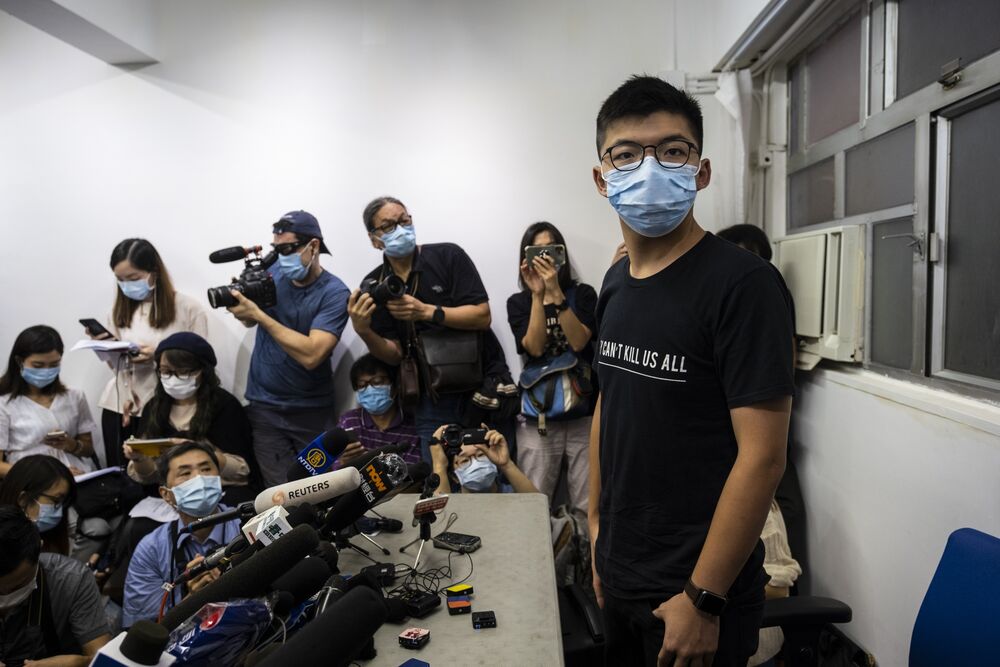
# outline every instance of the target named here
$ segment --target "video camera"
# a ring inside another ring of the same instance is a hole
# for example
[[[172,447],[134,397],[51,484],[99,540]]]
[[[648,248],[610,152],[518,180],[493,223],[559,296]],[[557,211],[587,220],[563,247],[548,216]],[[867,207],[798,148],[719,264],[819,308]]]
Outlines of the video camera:
[[[447,426],[442,434],[441,440],[441,444],[450,460],[459,453],[463,445],[469,445],[486,444],[487,429],[464,429],[459,425],[453,424]]]
[[[210,254],[209,261],[213,263],[224,263],[244,259],[245,267],[238,278],[234,278],[231,284],[207,289],[208,300],[212,308],[234,307],[238,302],[229,291],[238,291],[262,308],[266,308],[275,305],[277,301],[275,284],[267,269],[277,261],[277,253],[273,251],[261,257],[262,246],[254,246],[246,248],[236,246],[216,251]]]
[[[401,298],[405,293],[406,286],[402,279],[393,274],[380,281],[374,278],[368,278],[362,282],[360,288],[362,293],[369,294],[377,306],[384,306],[388,300]]]

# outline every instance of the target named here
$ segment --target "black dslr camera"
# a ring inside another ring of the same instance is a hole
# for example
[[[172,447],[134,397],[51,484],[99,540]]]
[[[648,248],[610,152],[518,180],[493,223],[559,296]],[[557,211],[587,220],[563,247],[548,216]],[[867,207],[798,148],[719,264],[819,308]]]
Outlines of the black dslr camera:
[[[452,458],[461,451],[460,450],[463,445],[469,445],[486,444],[487,429],[464,429],[459,425],[453,424],[447,426],[442,434],[440,442],[450,460]]]
[[[208,300],[212,308],[234,307],[238,302],[231,294],[231,290],[239,292],[263,309],[277,304],[276,287],[267,269],[277,261],[277,253],[272,251],[265,256],[261,257],[262,246],[254,246],[249,248],[233,247],[220,250],[210,253],[209,260],[213,263],[223,263],[244,259],[245,267],[238,278],[234,278],[231,284],[207,289]]]
[[[380,282],[373,278],[368,278],[362,282],[360,288],[362,293],[369,294],[377,306],[384,306],[387,301],[400,298],[404,296],[406,287],[402,279],[395,275],[391,275]]]

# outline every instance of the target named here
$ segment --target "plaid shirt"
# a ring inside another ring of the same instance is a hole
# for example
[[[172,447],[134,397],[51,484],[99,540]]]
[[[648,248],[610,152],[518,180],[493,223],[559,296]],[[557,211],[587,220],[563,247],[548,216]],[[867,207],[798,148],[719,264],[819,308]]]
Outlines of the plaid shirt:
[[[337,425],[340,428],[353,431],[357,439],[366,450],[370,450],[396,444],[410,444],[409,448],[400,454],[407,464],[416,463],[422,461],[420,443],[412,417],[404,416],[402,410],[397,406],[397,413],[390,425],[385,431],[380,430],[374,422],[371,415],[360,407],[348,411],[342,414]]]

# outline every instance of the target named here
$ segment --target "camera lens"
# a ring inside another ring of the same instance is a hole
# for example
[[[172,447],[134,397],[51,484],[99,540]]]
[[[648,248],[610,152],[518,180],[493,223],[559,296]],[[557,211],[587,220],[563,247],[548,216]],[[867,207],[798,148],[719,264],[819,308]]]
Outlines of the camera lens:
[[[242,291],[238,284],[209,288],[207,291],[208,300],[212,308],[227,308],[237,304],[236,299],[231,295],[230,290],[235,290]]]

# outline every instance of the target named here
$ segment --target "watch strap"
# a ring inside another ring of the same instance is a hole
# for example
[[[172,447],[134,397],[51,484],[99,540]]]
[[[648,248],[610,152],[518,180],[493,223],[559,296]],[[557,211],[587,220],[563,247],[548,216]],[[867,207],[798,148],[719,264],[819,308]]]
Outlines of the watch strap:
[[[716,616],[720,616],[729,601],[726,597],[698,587],[697,587],[690,578],[685,582],[684,591],[691,600],[696,609],[705,613]]]

